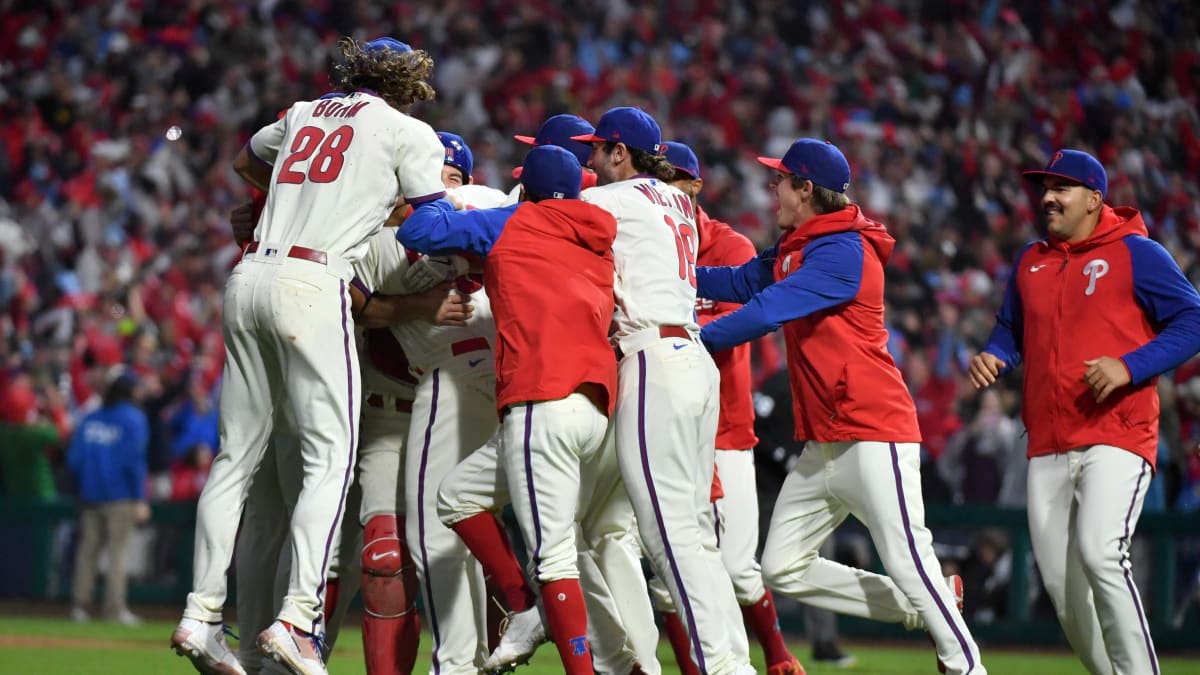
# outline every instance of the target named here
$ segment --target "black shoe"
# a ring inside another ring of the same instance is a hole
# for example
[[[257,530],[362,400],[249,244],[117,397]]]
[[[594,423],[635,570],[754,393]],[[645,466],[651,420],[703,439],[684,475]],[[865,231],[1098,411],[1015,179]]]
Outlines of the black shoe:
[[[835,642],[817,642],[813,647],[811,660],[815,662],[835,665],[841,668],[847,668],[853,666],[857,661],[854,656],[843,653]]]

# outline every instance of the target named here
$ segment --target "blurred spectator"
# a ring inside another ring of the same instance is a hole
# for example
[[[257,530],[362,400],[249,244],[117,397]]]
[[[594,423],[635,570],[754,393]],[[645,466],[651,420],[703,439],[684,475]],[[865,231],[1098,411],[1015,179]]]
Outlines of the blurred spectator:
[[[0,382],[0,446],[0,493],[16,497],[30,497],[40,499],[52,499],[56,493],[50,462],[50,450],[60,442],[61,430],[40,415],[31,379],[27,376],[21,375],[7,382]]]
[[[937,470],[950,487],[952,502],[957,503],[971,503],[990,504],[1020,509],[1025,507],[1026,497],[1025,485],[1027,472],[1026,448],[1023,425],[1003,411],[999,390],[989,388],[979,393],[978,408],[969,427],[955,434],[947,444],[945,452],[937,463]]]
[[[185,451],[171,467],[171,488],[170,499],[177,502],[194,501],[198,500],[201,492],[207,480],[214,454],[212,448],[204,443],[196,443]]]
[[[106,576],[104,612],[107,618],[126,625],[136,625],[140,620],[129,611],[126,602],[126,555],[135,526],[148,520],[149,510],[145,497],[148,426],[144,413],[136,406],[136,380],[120,371],[112,379],[104,395],[101,407],[84,418],[76,430],[67,452],[67,463],[79,487],[80,509],[80,535],[75,561],[72,618],[77,622],[91,619],[86,608],[90,605],[101,548],[107,551],[108,567]]]
[[[217,408],[212,394],[205,389],[203,382],[193,381],[188,388],[188,397],[172,417],[169,426],[172,439],[171,461],[187,460],[197,446],[202,446],[210,455],[219,444]]]
[[[970,598],[967,608],[969,621],[976,623],[991,623],[1006,616],[1007,610],[1007,591],[1012,571],[1012,559],[1007,535],[1003,530],[986,529],[979,532],[972,543],[968,557],[960,566],[964,585],[964,597]]]

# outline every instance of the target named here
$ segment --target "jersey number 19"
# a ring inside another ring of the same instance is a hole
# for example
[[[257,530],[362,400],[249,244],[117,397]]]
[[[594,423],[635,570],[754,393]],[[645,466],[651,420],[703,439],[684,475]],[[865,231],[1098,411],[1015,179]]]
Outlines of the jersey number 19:
[[[315,183],[330,183],[337,179],[345,163],[345,153],[353,140],[354,132],[352,127],[343,125],[327,135],[322,129],[314,126],[302,127],[295,136],[289,150],[289,154],[280,169],[277,184],[302,184],[306,179]],[[295,164],[307,161],[312,157],[306,173],[293,169]]]
[[[664,215],[665,222],[674,235],[677,251],[679,267],[679,279],[688,281],[692,287],[696,288],[696,276],[695,272],[696,250],[695,231],[689,223],[683,222],[678,224],[668,215]]]

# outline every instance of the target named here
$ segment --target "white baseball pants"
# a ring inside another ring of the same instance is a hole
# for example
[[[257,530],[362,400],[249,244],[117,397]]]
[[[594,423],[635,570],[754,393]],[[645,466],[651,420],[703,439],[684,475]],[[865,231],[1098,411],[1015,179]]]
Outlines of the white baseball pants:
[[[656,675],[662,671],[657,661],[657,631],[646,591],[632,508],[622,482],[611,447],[611,435],[604,441],[607,449],[597,450],[590,461],[580,466],[576,480],[579,484],[578,513],[572,513],[572,533],[578,520],[579,535],[572,534],[578,554],[576,572],[583,589],[588,615],[588,636],[597,672],[628,673],[636,662],[647,675]],[[449,526],[482,512],[497,512],[512,501],[507,471],[500,467],[500,445],[486,444],[456,467],[441,485],[438,507],[441,520]],[[572,394],[566,417],[582,418],[584,426],[597,421],[584,405],[603,418],[586,397]],[[543,474],[538,474],[533,483],[541,510],[549,508],[539,490],[544,488]],[[554,408],[543,408],[544,403],[536,403],[532,418],[535,424]],[[523,453],[524,438],[520,426],[511,428]],[[518,405],[506,417],[504,426],[510,426],[509,420],[526,406]],[[550,497],[560,510],[567,506],[558,494]],[[529,502],[527,482],[517,482]],[[567,569],[560,557],[554,560],[558,570]],[[532,508],[526,518],[532,528]],[[531,419],[522,412],[522,420]]]
[[[358,520],[364,527],[372,516],[382,514],[403,514],[405,510],[404,496],[401,489],[404,484],[404,458],[411,426],[411,413],[396,411],[393,396],[382,396],[386,404],[382,409],[364,404],[361,421],[357,476],[362,489],[362,503]]]
[[[482,660],[488,656],[486,613],[487,594],[482,569],[455,532],[441,522],[437,513],[438,487],[456,465],[490,440],[498,427],[494,394],[494,373],[490,351],[473,351],[454,356],[454,361],[425,373],[417,386],[404,467],[405,537],[417,569],[426,620],[434,642],[430,675],[475,675]]]
[[[292,459],[304,466],[304,480],[291,518],[291,573],[278,618],[309,632],[322,633],[322,599],[329,556],[336,539],[353,470],[360,401],[360,378],[345,274],[349,266],[329,267],[304,260],[251,256],[239,263],[227,282],[224,306],[225,365],[219,407],[221,423],[221,451],[213,462],[210,477],[198,504],[193,587],[183,616],[209,622],[221,621],[227,593],[226,572],[231,562],[236,534],[253,473],[261,461],[277,415],[276,409],[286,407],[297,428],[299,456]]]
[[[699,515],[709,508],[714,461],[714,445],[718,414],[718,371],[706,351],[696,342],[680,338],[658,339],[658,328],[640,350],[627,349],[619,365],[618,399],[614,417],[618,462],[635,513],[643,546],[657,575],[665,582],[693,644],[693,656],[701,673],[720,675],[736,672],[738,663],[731,643],[729,615],[737,610],[732,585],[712,542],[713,534],[702,529]],[[745,629],[739,624],[740,640],[745,641]]]
[[[1065,453],[1031,458],[1028,471],[1028,517],[1033,551],[1046,588],[1068,640],[1087,669],[1095,675],[1159,674],[1159,668],[1146,614],[1132,576],[1129,547],[1152,475],[1150,464],[1134,453],[1109,445],[1094,445]]]
[[[724,450],[718,449],[715,454],[717,470],[721,480],[724,497],[717,502],[717,536],[723,564],[730,577],[738,604],[749,605],[761,599],[765,593],[761,568],[755,556],[758,547],[759,527],[759,513],[753,450]],[[740,608],[736,619],[741,620]]]
[[[812,606],[837,612],[928,630],[936,644],[938,654],[951,675],[984,675],[986,671],[972,636],[941,573],[941,565],[934,555],[931,532],[925,526],[920,477],[919,444],[860,441],[851,443],[819,443],[810,441],[785,481],[775,506],[762,559],[763,576],[767,587]],[[867,527],[888,577],[819,558],[818,549],[841,522],[851,513]]]

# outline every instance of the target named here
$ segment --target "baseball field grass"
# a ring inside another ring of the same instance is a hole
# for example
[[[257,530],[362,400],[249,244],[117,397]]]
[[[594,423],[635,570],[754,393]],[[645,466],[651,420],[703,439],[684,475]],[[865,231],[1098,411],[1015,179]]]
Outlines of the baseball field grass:
[[[65,619],[4,616],[0,618],[0,673],[7,675],[187,675],[194,672],[186,660],[176,656],[166,645],[174,624],[153,621],[135,628],[103,623],[74,624]],[[921,640],[908,644],[849,643],[845,650],[857,657],[857,664],[847,669],[805,662],[809,675],[848,673],[859,675],[926,675],[936,673],[934,651]],[[993,675],[1026,674],[1049,675],[1085,675],[1085,671],[1067,652],[1023,651],[1006,648],[984,649],[984,662]],[[331,675],[365,675],[359,631],[347,630],[339,640],[330,667]],[[562,672],[552,645],[543,645],[530,665],[518,670],[516,675],[551,675]],[[1194,675],[1200,672],[1200,658],[1167,657],[1162,662],[1162,675]],[[678,673],[668,645],[662,643],[659,653],[664,675]],[[429,672],[429,635],[423,635],[416,673]],[[809,652],[806,643],[793,642],[793,651],[804,661]],[[760,652],[755,651],[755,664],[765,673]]]

